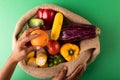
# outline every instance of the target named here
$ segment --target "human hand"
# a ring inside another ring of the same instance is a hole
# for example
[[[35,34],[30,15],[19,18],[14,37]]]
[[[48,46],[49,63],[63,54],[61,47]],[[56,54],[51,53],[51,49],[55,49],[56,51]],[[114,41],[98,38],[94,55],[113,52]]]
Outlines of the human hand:
[[[65,65],[64,67],[58,75],[53,78],[53,80],[78,80],[78,78],[82,76],[82,74],[84,71],[84,66],[83,65],[79,65],[73,72],[74,73],[72,73],[68,76],[66,76],[67,72],[67,67]]]
[[[31,35],[30,33],[34,30],[39,29],[37,28],[31,28],[27,30],[26,30],[17,41],[12,54],[11,56],[13,60],[17,62],[23,60],[29,52],[33,51],[34,50],[40,49],[40,47],[39,46],[35,46],[29,45],[28,47],[27,43],[32,39],[37,37],[38,35],[39,37],[39,34],[35,34]]]

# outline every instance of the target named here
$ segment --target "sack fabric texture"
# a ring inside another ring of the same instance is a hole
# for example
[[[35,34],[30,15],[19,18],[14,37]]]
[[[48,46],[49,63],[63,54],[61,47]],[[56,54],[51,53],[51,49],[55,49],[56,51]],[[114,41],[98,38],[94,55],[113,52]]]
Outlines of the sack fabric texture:
[[[85,69],[87,65],[94,61],[96,57],[100,52],[100,45],[99,38],[97,35],[97,37],[90,39],[88,39],[80,41],[80,45],[79,43],[80,49],[80,53],[78,57],[74,60],[69,62],[62,63],[56,66],[44,68],[37,68],[30,66],[26,65],[26,64],[25,60],[23,60],[19,62],[19,66],[26,72],[31,75],[38,78],[50,78],[57,75],[60,72],[64,65],[68,67],[68,69],[67,76],[68,76],[74,71],[76,67],[80,64],[84,65],[84,67]],[[67,19],[74,23],[91,24],[89,21],[79,15],[76,14],[62,7],[52,4],[43,4],[45,5],[41,5],[34,8],[29,11],[23,16],[21,18],[16,25],[15,30],[13,36],[13,42],[12,46],[13,50],[16,44],[17,39],[16,37],[21,30],[22,28],[28,20],[32,17],[37,13],[38,9],[50,9],[61,12]]]

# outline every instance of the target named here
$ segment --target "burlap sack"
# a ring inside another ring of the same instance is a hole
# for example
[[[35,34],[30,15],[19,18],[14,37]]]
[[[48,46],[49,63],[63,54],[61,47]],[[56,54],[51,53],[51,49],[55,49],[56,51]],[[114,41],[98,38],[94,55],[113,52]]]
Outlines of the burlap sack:
[[[74,60],[70,62],[66,62],[58,65],[56,66],[45,68],[36,68],[31,66],[27,66],[24,60],[19,62],[19,66],[26,72],[31,75],[38,78],[50,78],[57,75],[60,71],[64,65],[68,67],[68,69],[67,76],[68,76],[74,71],[76,67],[80,64],[84,65],[84,68],[86,68],[87,64],[93,62],[96,57],[99,54],[100,50],[100,46],[99,39],[97,36],[96,38],[84,40],[80,42],[80,48],[81,50],[79,56]],[[15,28],[15,30],[13,36],[13,50],[16,43],[16,37],[18,33],[19,33],[21,29],[28,20],[37,13],[37,10],[41,8],[44,9],[53,9],[53,10],[62,12],[65,17],[71,21],[77,23],[91,24],[91,23],[82,17],[66,9],[56,5],[50,4],[45,4],[40,6],[39,6],[32,9],[28,12],[22,17],[21,18],[18,22]]]

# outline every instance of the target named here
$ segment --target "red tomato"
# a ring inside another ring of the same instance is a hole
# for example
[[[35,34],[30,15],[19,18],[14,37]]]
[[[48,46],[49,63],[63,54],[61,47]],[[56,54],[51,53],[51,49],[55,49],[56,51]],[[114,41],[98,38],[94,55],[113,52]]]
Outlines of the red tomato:
[[[60,45],[58,41],[54,40],[49,40],[49,41],[47,45],[49,54],[53,55],[58,54],[58,53],[60,50]]]

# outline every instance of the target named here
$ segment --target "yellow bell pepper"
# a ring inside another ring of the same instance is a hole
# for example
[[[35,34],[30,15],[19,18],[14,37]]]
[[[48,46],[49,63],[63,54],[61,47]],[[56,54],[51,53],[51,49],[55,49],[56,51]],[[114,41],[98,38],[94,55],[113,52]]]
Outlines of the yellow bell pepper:
[[[70,61],[74,60],[79,54],[79,50],[80,51],[78,46],[74,44],[68,43],[67,43],[63,45],[60,50],[60,54],[66,59],[64,60]]]

